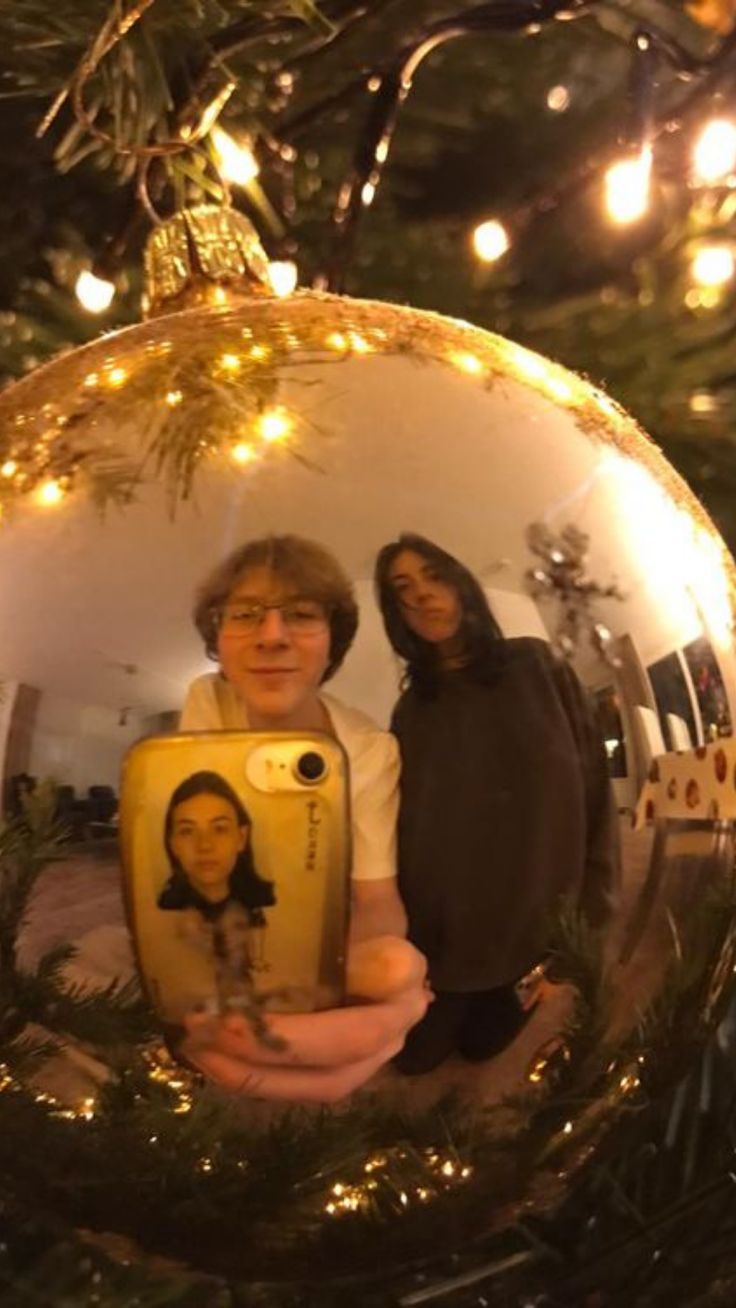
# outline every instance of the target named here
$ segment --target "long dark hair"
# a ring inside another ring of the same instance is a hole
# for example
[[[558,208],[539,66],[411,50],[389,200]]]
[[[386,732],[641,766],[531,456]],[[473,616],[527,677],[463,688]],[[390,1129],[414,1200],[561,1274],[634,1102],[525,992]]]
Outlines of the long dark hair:
[[[212,771],[200,771],[191,775],[179,784],[172,794],[167,807],[164,824],[164,844],[171,868],[171,875],[158,898],[158,908],[169,910],[197,907],[206,912],[212,908],[194,888],[171,848],[171,840],[175,810],[180,804],[201,794],[211,794],[223,799],[233,807],[238,826],[251,829],[251,820],[239,796],[223,777]],[[228,900],[234,899],[251,911],[270,906],[276,903],[272,882],[261,877],[255,869],[250,839],[240,853],[230,875]]]
[[[391,568],[396,558],[405,551],[416,553],[430,565],[440,580],[454,589],[459,599],[462,615],[459,632],[465,659],[463,666],[467,675],[480,682],[493,682],[506,661],[506,646],[502,631],[491,610],[482,587],[470,571],[454,557],[428,539],[413,533],[402,533],[397,540],[384,545],[377,556],[374,575],[375,593],[382,615],[387,636],[393,648],[406,663],[405,682],[424,696],[436,694],[440,678],[440,664],[435,646],[412,631],[403,614],[399,598],[390,578]]]

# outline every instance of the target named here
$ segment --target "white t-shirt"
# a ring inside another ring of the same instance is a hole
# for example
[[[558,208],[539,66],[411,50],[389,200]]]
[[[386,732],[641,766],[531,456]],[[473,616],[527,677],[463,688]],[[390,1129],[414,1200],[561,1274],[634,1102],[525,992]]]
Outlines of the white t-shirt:
[[[336,737],[345,750],[349,760],[353,854],[352,877],[357,880],[377,880],[396,876],[396,827],[398,811],[399,754],[396,739],[389,733],[382,730],[363,712],[347,707],[330,695],[321,695],[320,700],[328,715]],[[249,730],[245,706],[230,684],[219,674],[204,674],[190,685],[180,717],[179,731],[213,731],[227,729]]]

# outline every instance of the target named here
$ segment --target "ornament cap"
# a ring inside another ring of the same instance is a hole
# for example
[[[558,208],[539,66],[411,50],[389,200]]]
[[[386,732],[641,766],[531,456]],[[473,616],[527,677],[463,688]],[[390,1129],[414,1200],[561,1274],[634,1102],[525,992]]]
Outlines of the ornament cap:
[[[154,230],[147,243],[144,256],[144,280],[143,313],[148,318],[189,308],[226,302],[226,298],[246,298],[259,294],[272,294],[268,260],[255,228],[245,216],[229,206],[202,205],[182,210]]]

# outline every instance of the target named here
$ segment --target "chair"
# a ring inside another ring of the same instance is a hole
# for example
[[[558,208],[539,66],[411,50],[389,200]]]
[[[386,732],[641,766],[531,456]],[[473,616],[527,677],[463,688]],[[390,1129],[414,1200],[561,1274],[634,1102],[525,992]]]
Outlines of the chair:
[[[89,818],[91,822],[109,823],[116,813],[118,806],[118,801],[113,788],[107,785],[93,785],[88,788],[88,806]]]
[[[112,787],[105,785],[93,785],[88,788],[88,819],[89,833],[93,839],[101,839],[116,835],[117,831],[117,824],[115,819],[118,807],[118,800]]]

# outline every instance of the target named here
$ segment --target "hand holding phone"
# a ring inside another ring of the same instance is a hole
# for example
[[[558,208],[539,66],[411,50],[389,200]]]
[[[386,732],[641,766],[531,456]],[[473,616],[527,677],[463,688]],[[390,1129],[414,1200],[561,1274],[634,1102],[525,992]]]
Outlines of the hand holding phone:
[[[433,996],[426,982],[426,959],[407,940],[384,936],[354,945],[348,960],[348,977],[363,1001],[338,1009],[313,1014],[280,1014],[269,1017],[269,1028],[281,1047],[268,1049],[259,1041],[250,1023],[238,1014],[212,1019],[203,1014],[191,1014],[186,1022],[187,1032],[180,1049],[187,1061],[226,1090],[248,1097],[335,1103],[361,1086],[402,1048],[408,1030],[422,1018]]]

